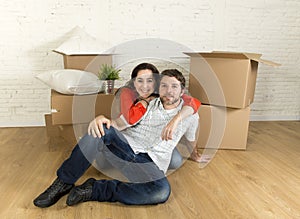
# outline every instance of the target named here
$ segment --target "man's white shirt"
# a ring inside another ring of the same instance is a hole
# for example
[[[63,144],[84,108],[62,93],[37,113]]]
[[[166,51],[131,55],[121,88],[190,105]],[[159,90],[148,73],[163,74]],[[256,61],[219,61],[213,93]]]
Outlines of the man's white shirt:
[[[148,153],[148,154],[156,165],[157,165],[165,174],[168,168],[174,148],[176,147],[182,136],[186,137],[188,141],[195,141],[198,125],[198,118],[199,120],[198,112],[188,117],[181,121],[173,134],[173,140],[163,141],[161,135],[162,130],[172,119],[181,109],[183,104],[183,99],[180,103],[176,108],[169,110],[165,110],[159,97],[150,102],[147,111],[139,123],[135,126],[129,128],[120,132],[124,135],[132,149],[136,154],[141,153]]]

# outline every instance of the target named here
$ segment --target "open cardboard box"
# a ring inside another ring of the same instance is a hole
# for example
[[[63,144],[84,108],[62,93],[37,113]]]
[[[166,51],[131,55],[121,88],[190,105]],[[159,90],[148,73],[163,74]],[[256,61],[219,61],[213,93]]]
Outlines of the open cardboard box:
[[[248,107],[241,109],[228,108],[224,107],[207,105],[202,105],[199,109],[199,134],[197,144],[198,148],[206,148],[227,149],[246,150],[248,133],[249,119],[250,111],[250,107]]]
[[[67,69],[72,69],[83,70],[97,74],[102,64],[107,64],[112,65],[112,54],[67,54],[63,52],[55,50],[53,50],[53,51],[62,55],[63,56],[64,68]]]
[[[258,63],[262,63],[274,66],[280,65],[274,62],[261,59],[261,54],[249,53],[221,52],[211,52],[207,53],[201,52],[196,52],[194,53],[184,53],[190,56],[190,71],[189,90],[192,95],[200,100],[202,103],[207,104],[223,106],[234,108],[244,108],[248,106],[253,102],[255,89],[258,66]]]

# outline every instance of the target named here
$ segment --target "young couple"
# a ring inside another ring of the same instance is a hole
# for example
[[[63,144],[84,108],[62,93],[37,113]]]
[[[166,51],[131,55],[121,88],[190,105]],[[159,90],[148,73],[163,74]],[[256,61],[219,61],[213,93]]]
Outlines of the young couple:
[[[122,112],[130,101],[123,105],[122,100],[123,91],[121,91],[121,118],[114,120],[110,120],[100,115],[90,123],[87,134],[80,140],[73,150],[69,158],[65,160],[57,171],[57,177],[50,187],[34,200],[34,204],[39,207],[48,207],[54,204],[63,196],[70,193],[67,198],[67,205],[71,206],[86,201],[104,201],[138,205],[145,204],[156,204],[165,202],[169,197],[171,190],[167,179],[165,175],[169,167],[173,151],[180,140],[183,136],[195,147],[196,134],[198,125],[198,116],[194,107],[191,114],[189,109],[185,115],[184,108],[193,106],[183,100],[185,85],[185,80],[181,72],[175,69],[166,70],[162,72],[159,87],[159,98],[154,98],[150,95],[155,91],[155,86],[158,82],[154,75],[159,73],[147,68],[136,71],[136,77],[133,82],[136,91],[126,90],[132,98],[141,97],[134,105],[129,106],[128,111]],[[91,178],[78,187],[73,185],[84,173],[88,169],[99,153],[103,153],[114,166],[120,169],[129,182],[125,182],[114,179],[110,180],[96,180]],[[119,128],[121,123],[128,123],[130,127],[124,128]],[[181,114],[186,117],[183,121],[179,118]],[[135,122],[139,123],[131,127]],[[144,63],[140,65],[150,65]]]
[[[134,68],[131,74],[131,80],[123,87],[118,90],[118,91],[112,108],[120,111],[114,111],[113,118],[118,129],[119,130],[138,124],[138,123],[146,112],[148,106],[150,101],[159,96],[158,92],[159,86],[159,72],[153,64],[147,63],[141,63]],[[183,101],[183,106],[179,112],[167,123],[161,131],[161,138],[164,140],[172,139],[172,135],[181,120],[197,112],[201,104],[199,100],[183,93],[182,97]],[[175,147],[170,165],[170,169],[177,169],[182,163],[182,158],[177,149]],[[191,154],[190,159],[199,163],[201,157],[196,148]],[[115,106],[117,102],[121,106]]]

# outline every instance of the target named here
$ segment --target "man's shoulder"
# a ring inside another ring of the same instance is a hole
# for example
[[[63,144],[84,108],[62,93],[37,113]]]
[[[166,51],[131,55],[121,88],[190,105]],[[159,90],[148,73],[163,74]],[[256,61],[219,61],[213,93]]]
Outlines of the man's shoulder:
[[[149,106],[152,106],[157,105],[161,102],[159,97],[157,97],[153,99],[149,102]]]
[[[197,121],[199,118],[199,117],[198,113],[195,113],[191,115],[186,118],[187,121],[189,122],[193,121]]]

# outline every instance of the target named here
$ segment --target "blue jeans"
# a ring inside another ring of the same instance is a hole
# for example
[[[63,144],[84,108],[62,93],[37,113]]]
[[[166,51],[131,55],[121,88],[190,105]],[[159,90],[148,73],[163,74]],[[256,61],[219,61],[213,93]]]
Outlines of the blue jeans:
[[[57,171],[57,175],[64,183],[72,184],[76,182],[85,172],[91,165],[99,153],[103,153],[113,166],[120,169],[129,182],[126,182],[114,179],[115,180],[98,180],[93,184],[92,200],[113,202],[117,201],[126,204],[138,205],[155,204],[162,203],[168,200],[171,190],[169,183],[163,172],[155,165],[150,157],[145,153],[135,154],[122,134],[112,127],[108,130],[104,125],[105,135],[100,138],[93,138],[92,136],[86,135],[80,140],[73,150],[69,158],[63,162],[61,166]]]

